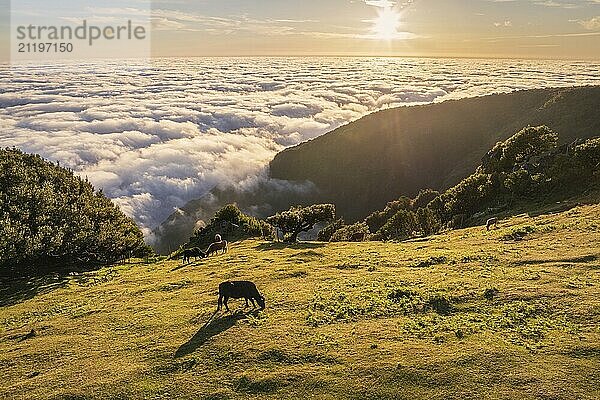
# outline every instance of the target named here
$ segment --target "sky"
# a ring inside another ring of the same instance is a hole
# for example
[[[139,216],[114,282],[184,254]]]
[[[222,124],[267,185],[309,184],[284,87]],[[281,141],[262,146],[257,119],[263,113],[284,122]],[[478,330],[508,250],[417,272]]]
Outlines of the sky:
[[[588,59],[600,59],[600,0],[320,0],[131,0],[77,1],[75,7],[65,5],[70,1],[50,2],[46,0],[13,0],[12,13],[13,21],[23,20],[37,11],[43,18],[73,22],[77,17],[106,22],[112,18],[151,19],[152,54],[157,57],[182,56],[239,56],[294,55],[469,57]],[[2,9],[4,25],[2,42],[6,42],[7,7]]]
[[[403,1],[375,0],[282,0],[274,1],[223,0],[219,1],[168,2],[154,1],[154,35],[155,53],[162,55],[352,55],[497,57],[598,59],[600,51],[600,0],[425,0]],[[377,28],[382,14],[385,24],[386,14],[397,15],[396,35],[381,35]],[[169,11],[175,8],[183,14],[175,14]]]

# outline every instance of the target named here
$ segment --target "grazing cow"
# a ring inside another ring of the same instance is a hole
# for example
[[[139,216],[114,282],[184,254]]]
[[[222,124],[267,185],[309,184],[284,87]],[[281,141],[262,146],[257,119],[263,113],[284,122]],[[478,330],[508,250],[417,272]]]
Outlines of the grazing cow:
[[[182,258],[183,263],[189,263],[192,257],[194,257],[194,261],[196,261],[198,257],[203,258],[207,257],[207,254],[197,247],[192,248],[183,250],[182,257]]]
[[[261,309],[265,309],[265,299],[259,292],[255,284],[249,281],[228,281],[220,283],[219,287],[219,294],[217,311],[221,310],[223,304],[228,312],[229,310],[227,302],[230,297],[235,299],[244,298],[246,301],[246,306],[247,308],[249,299],[252,303],[253,307],[257,307],[254,302],[256,300]]]
[[[226,240],[222,240],[213,243],[207,248],[206,253],[207,257],[214,253],[218,253],[218,251],[222,251],[222,255],[228,251],[228,243]]]
[[[367,234],[364,232],[357,232],[353,234],[352,234],[350,238],[349,239],[350,242],[364,242],[367,237]]]
[[[494,217],[489,219],[488,219],[486,223],[486,228],[488,232],[492,226],[496,229],[497,229],[498,225],[498,218]]]

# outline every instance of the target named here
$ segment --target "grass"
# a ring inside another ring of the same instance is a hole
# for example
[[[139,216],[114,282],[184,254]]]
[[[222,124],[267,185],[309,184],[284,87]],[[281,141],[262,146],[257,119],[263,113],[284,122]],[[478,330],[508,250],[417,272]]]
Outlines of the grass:
[[[453,231],[423,240],[401,243],[305,243],[292,246],[258,241],[235,242],[227,254],[183,266],[178,261],[138,262],[75,276],[27,294],[20,301],[3,302],[0,311],[0,398],[5,399],[251,399],[291,398],[348,399],[594,399],[600,397],[600,223],[600,206],[580,206],[562,213],[532,217],[524,215],[500,222],[499,229],[486,232],[485,226]],[[267,298],[267,310],[244,310],[244,301],[231,301],[232,313],[215,313],[218,283],[227,279],[252,279]]]

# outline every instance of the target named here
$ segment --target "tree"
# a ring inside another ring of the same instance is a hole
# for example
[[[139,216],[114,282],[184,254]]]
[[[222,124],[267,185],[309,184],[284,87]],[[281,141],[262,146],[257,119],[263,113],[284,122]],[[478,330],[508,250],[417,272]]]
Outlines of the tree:
[[[391,218],[400,210],[411,210],[412,206],[412,200],[406,196],[402,196],[398,199],[387,203],[387,204],[384,210],[375,212],[368,216],[365,221],[369,227],[371,233],[375,233]]]
[[[211,244],[214,240],[216,234],[220,234],[222,238],[231,241],[236,241],[251,238],[262,237],[272,238],[274,234],[272,227],[263,220],[245,214],[234,204],[228,204],[218,210],[208,224],[195,231],[194,235],[185,247],[205,247]]]
[[[416,215],[413,211],[401,209],[381,227],[377,233],[377,237],[382,240],[390,240],[394,239],[399,240],[404,240],[413,236],[413,232],[418,229],[417,219]]]
[[[306,207],[298,206],[292,207],[287,211],[281,212],[271,217],[267,218],[267,222],[283,232],[285,241],[296,242],[298,235],[302,232],[306,232],[314,228],[316,224],[333,220],[335,217],[335,208],[333,204],[317,204]]]
[[[337,231],[345,226],[344,220],[340,218],[331,222],[325,226],[322,230],[320,230],[317,236],[317,240],[325,242],[329,242],[336,231]]]
[[[425,189],[421,190],[412,202],[412,207],[415,211],[421,208],[425,208],[432,201],[440,195],[438,191],[431,189]]]
[[[523,129],[505,141],[496,144],[492,150],[484,157],[481,169],[484,173],[508,172],[512,171],[514,167],[527,161],[534,156],[550,152],[557,148],[558,139],[558,135],[546,126],[529,127]]]
[[[442,226],[441,222],[434,211],[429,208],[425,207],[426,208],[419,208],[416,214],[417,222],[421,232],[425,235],[430,235],[439,232]]]
[[[90,269],[100,265],[106,265],[131,256],[145,256],[151,251],[144,242],[142,233],[131,218],[127,217],[112,201],[104,196],[101,191],[96,191],[89,182],[75,175],[70,171],[48,161],[37,155],[26,154],[16,149],[0,149],[0,271],[20,275],[50,272],[64,272],[73,268]]]

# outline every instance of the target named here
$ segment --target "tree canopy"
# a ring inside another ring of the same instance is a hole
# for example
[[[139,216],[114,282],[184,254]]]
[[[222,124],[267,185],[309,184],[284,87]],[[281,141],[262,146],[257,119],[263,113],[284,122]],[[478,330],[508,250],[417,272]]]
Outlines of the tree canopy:
[[[16,149],[0,149],[0,272],[14,274],[56,271],[65,271],[75,267],[84,269],[111,263],[129,256],[147,254],[151,250],[144,243],[143,234],[133,221],[100,191],[96,191],[89,182],[75,175],[70,171],[48,161],[37,155],[26,154]]]
[[[273,228],[263,220],[245,214],[234,204],[228,204],[218,210],[208,224],[196,230],[186,247],[192,247],[199,246],[203,248],[209,245],[214,241],[216,234],[220,234],[224,240],[232,241],[255,237],[262,237],[269,238],[273,237]]]
[[[284,240],[292,242],[297,241],[298,235],[302,232],[306,232],[312,229],[319,223],[331,221],[335,218],[335,208],[333,204],[317,204],[306,207],[298,206],[293,206],[287,211],[281,212],[271,217],[267,218],[267,222],[282,231],[284,235]]]

